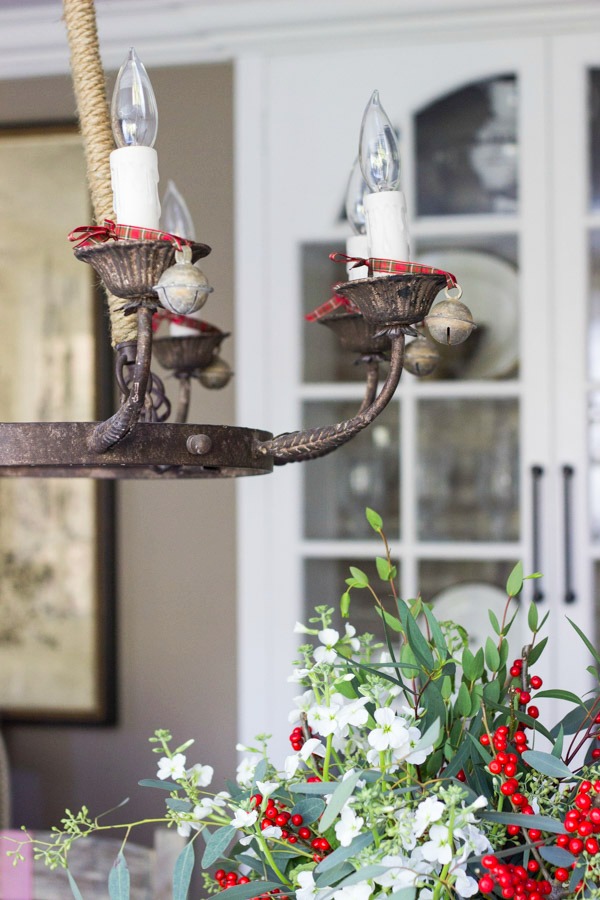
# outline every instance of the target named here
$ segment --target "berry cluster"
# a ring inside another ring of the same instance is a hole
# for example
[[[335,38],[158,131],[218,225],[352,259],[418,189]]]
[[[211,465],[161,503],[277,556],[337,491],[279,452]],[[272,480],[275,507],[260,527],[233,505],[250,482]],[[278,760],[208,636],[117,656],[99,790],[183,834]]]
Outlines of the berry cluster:
[[[298,751],[302,749],[305,741],[305,733],[300,726],[296,726],[289,735],[289,739],[293,750]],[[306,732],[310,735],[312,735],[312,731],[308,725],[305,726]]]
[[[579,785],[571,808],[567,811],[564,821],[564,826],[567,834],[557,835],[556,844],[569,852],[574,856],[584,856],[595,857],[600,851],[600,844],[597,836],[600,832],[600,780],[593,781],[584,780]],[[559,882],[566,882],[570,876],[569,869],[561,867],[555,871],[554,876]]]
[[[489,871],[479,879],[478,885],[481,892],[485,894],[491,893],[495,887],[499,886],[502,898],[512,898],[512,900],[540,900],[552,893],[552,886],[546,879],[538,880],[531,876],[538,874],[540,868],[539,864],[534,858],[529,861],[526,868],[519,865],[501,863],[494,855],[487,855],[482,858],[482,866]]]
[[[318,836],[316,832],[304,824],[303,816],[299,814],[293,814],[288,811],[285,804],[269,798],[265,809],[260,819],[260,828],[264,830],[272,825],[282,828],[281,839],[291,844],[297,844],[303,849],[308,849],[312,850],[314,862],[319,862],[332,850],[331,846],[326,838]],[[255,808],[260,808],[264,802],[261,794],[254,794],[250,799]],[[307,782],[315,782],[321,780],[316,776],[307,778]]]
[[[246,876],[240,876],[234,871],[227,872],[223,869],[220,869],[215,872],[214,878],[223,891],[236,885],[248,884],[251,880]],[[273,900],[273,896],[275,896],[281,892],[279,888],[273,888],[271,891],[259,894],[251,900]]]
[[[491,738],[487,733],[480,736],[480,743],[484,746],[492,745],[496,752],[487,766],[491,774],[503,777],[500,787],[500,792],[509,799],[516,811],[526,815],[532,815],[534,810],[525,794],[519,790],[520,785],[517,776],[521,753],[528,749],[528,741],[524,726],[513,734],[511,741],[514,748],[514,752],[509,749],[509,728],[505,725],[501,725],[496,729]],[[517,836],[521,830],[520,825],[507,825],[507,832],[509,836]],[[539,840],[541,833],[538,829],[529,829],[528,834],[530,839],[534,841]]]

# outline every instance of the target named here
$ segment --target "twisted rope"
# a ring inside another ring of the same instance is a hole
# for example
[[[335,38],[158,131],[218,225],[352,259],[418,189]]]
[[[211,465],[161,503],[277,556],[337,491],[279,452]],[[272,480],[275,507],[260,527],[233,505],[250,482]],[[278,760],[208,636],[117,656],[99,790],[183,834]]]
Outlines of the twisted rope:
[[[85,154],[88,183],[96,222],[101,224],[105,218],[114,219],[109,156],[114,147],[106,96],[105,79],[100,56],[94,4],[94,0],[63,0],[63,10],[70,50],[72,78]],[[107,298],[111,329],[111,339],[113,346],[123,342],[136,340],[137,332],[135,317],[125,317],[122,311],[123,301],[107,293]]]

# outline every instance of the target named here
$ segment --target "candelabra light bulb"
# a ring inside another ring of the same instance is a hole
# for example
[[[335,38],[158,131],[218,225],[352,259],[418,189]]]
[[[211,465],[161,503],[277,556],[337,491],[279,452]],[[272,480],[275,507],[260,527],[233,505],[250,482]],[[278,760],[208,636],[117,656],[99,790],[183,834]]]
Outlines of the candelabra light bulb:
[[[358,158],[356,159],[349,176],[345,202],[346,216],[355,234],[360,235],[366,234],[366,223],[364,203],[364,197],[369,189],[363,177]]]
[[[400,157],[397,139],[390,121],[380,102],[379,92],[375,89],[364,112],[361,128],[359,144],[359,159],[363,177],[371,191],[376,192],[400,190]]]
[[[191,241],[196,241],[196,233],[194,224],[186,202],[173,181],[169,179],[161,206],[160,229],[165,232],[176,235]]]
[[[147,71],[132,46],[117,76],[113,93],[111,107],[111,123],[114,137],[117,147],[140,146],[153,147],[157,135],[158,115],[155,95]]]

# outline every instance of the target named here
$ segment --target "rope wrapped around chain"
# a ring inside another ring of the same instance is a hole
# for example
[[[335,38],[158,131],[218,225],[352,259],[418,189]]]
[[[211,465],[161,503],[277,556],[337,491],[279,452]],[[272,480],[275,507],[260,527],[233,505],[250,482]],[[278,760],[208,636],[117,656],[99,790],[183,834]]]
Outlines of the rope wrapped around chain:
[[[70,50],[72,78],[86,160],[87,176],[95,220],[99,225],[106,219],[114,219],[109,156],[114,147],[107,100],[105,78],[100,56],[94,0],[63,0],[63,10]],[[122,311],[123,301],[107,293],[107,299],[111,328],[111,341],[113,346],[129,341],[135,341],[137,337],[136,317],[125,317]]]

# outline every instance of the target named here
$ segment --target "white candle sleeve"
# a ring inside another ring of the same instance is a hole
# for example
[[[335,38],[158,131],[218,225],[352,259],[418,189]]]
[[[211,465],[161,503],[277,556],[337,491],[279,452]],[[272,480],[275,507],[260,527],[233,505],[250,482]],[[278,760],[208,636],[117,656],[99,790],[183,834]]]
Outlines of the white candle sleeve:
[[[112,151],[110,157],[111,178],[113,194],[113,202],[117,223],[153,229],[159,229],[160,205],[158,193],[158,184],[159,178],[157,153],[153,148],[144,146],[127,146]]]
[[[369,257],[406,261],[410,259],[409,235],[408,233],[406,203],[403,192],[399,191],[382,191],[366,195],[364,199],[365,212],[369,250]]]
[[[367,235],[356,234],[347,238],[346,243],[346,254],[351,257],[368,258],[368,240]],[[346,267],[348,278],[351,281],[368,277],[368,269],[366,266],[354,267],[354,263],[348,263]]]
[[[169,325],[169,337],[197,337],[202,333],[197,329],[182,325],[171,322]],[[194,313],[190,314],[189,318],[201,320],[202,318],[198,311]]]

